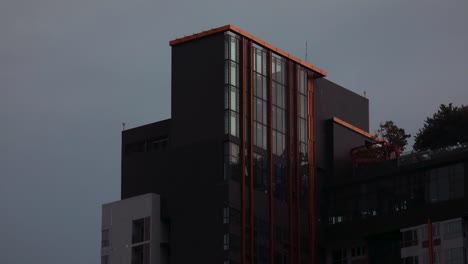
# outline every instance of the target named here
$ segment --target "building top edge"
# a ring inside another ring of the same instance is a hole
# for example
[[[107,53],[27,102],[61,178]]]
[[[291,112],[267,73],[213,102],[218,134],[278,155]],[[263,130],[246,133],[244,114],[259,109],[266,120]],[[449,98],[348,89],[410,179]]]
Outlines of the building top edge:
[[[334,123],[336,123],[341,125],[354,131],[359,134],[377,142],[384,142],[384,140],[379,138],[374,135],[370,134],[370,133],[359,128],[349,123],[334,116],[332,119]]]
[[[273,52],[278,54],[293,61],[306,68],[311,70],[317,74],[316,78],[324,77],[327,75],[326,71],[315,66],[292,55],[248,33],[234,26],[229,24],[224,26],[219,27],[197,33],[187,36],[175,39],[169,42],[169,46],[173,46],[184,43],[201,38],[215,34],[227,31],[231,31],[248,39],[259,45],[272,51]]]

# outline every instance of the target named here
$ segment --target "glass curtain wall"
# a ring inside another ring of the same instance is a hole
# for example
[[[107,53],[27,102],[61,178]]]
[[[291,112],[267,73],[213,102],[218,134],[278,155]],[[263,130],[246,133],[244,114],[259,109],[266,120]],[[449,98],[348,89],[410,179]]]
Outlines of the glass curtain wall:
[[[298,108],[299,148],[299,189],[300,191],[299,196],[300,210],[301,208],[300,217],[301,263],[309,263],[310,240],[309,215],[308,209],[309,209],[309,168],[308,137],[308,93],[307,82],[308,84],[307,70],[301,67],[298,67],[298,95],[297,100]]]
[[[224,42],[225,64],[224,101],[224,132],[228,139],[224,143],[224,181],[233,180],[240,183],[241,171],[241,157],[239,141],[240,135],[240,112],[241,114],[240,93],[241,50],[240,46],[241,40],[239,36],[230,32],[226,32]],[[226,199],[223,211],[223,224],[225,225],[224,244],[223,246],[226,253],[225,263],[235,263],[240,260],[241,234],[241,225],[240,208],[230,203],[229,198]]]
[[[288,78],[287,61],[279,55],[273,54],[271,63],[272,95],[272,111],[271,115],[272,129],[272,163],[273,185],[274,211],[274,263],[290,263],[289,254],[289,230],[290,230],[288,222],[289,212],[286,206],[280,206],[288,202],[289,194],[288,157],[288,143],[287,138],[288,132],[288,98]]]
[[[286,61],[279,56],[273,55],[272,58],[272,142],[273,164],[273,189],[274,197],[279,200],[286,201],[288,194],[287,159],[287,154],[286,150],[287,144],[286,138],[287,130],[287,103],[286,105],[287,97],[287,77]]]
[[[239,138],[239,124],[240,102],[239,92],[240,88],[240,80],[239,75],[240,65],[239,46],[240,40],[238,36],[233,34],[226,34],[225,37],[225,108],[225,133]]]
[[[246,254],[248,260],[251,245],[254,249],[254,263],[269,263],[269,244],[270,234],[268,229],[269,223],[268,209],[254,207],[254,240],[250,241],[250,212],[249,200],[255,197],[254,204],[268,206],[269,175],[272,173],[272,184],[274,203],[274,263],[289,263],[289,256],[296,253],[289,252],[289,230],[296,230],[296,218],[290,227],[287,219],[281,219],[282,215],[288,216],[288,212],[279,211],[288,207],[276,205],[289,202],[289,198],[288,137],[292,137],[293,146],[291,150],[293,154],[293,190],[294,215],[299,215],[300,237],[293,240],[300,239],[301,264],[309,261],[310,242],[309,225],[309,194],[308,107],[307,70],[299,66],[291,74],[292,78],[289,80],[288,64],[286,59],[273,53],[269,60],[268,50],[256,45],[252,45],[252,62],[248,54],[247,42],[245,42],[246,56],[242,59],[242,42],[239,36],[230,32],[225,34],[225,85],[224,89],[225,133],[228,138],[224,145],[224,181],[231,179],[239,183],[243,169],[246,171]],[[230,255],[229,260],[234,261],[241,259],[232,255],[240,256],[240,210],[227,203],[222,213],[224,224],[226,223],[229,240],[225,240]],[[240,108],[241,74],[245,71],[246,114],[245,135],[244,142],[240,142]],[[249,145],[251,140],[253,145],[253,153],[246,147],[246,168],[240,167],[241,151],[241,144]],[[292,109],[299,109],[293,112],[292,131],[288,131],[289,113],[288,102],[291,98]],[[268,130],[271,125],[271,135],[272,171],[269,167]],[[250,154],[253,161],[253,186],[249,183]],[[269,97],[271,98],[271,124],[268,119]],[[250,198],[249,189],[253,187],[256,195]],[[299,199],[300,213],[296,208],[296,199]],[[241,68],[242,60],[246,61],[245,68]],[[250,90],[254,94],[250,105]],[[269,94],[269,82],[271,82],[271,94]],[[252,105],[252,116],[248,116]],[[252,127],[250,128],[250,118],[252,118]],[[299,158],[297,166],[295,156]],[[252,139],[249,135],[252,128]],[[296,179],[299,184],[296,190]],[[296,121],[298,131],[296,136]]]
[[[253,139],[254,151],[253,155],[254,177],[254,189],[266,194],[262,199],[264,198],[265,206],[267,206],[268,197],[267,193],[268,187],[269,168],[268,149],[268,77],[269,74],[268,55],[267,50],[259,46],[253,45],[252,54],[253,58]],[[254,263],[269,263],[269,234],[268,227],[269,223],[268,214],[268,209],[264,214],[259,212],[264,211],[254,207],[255,216],[254,214]]]

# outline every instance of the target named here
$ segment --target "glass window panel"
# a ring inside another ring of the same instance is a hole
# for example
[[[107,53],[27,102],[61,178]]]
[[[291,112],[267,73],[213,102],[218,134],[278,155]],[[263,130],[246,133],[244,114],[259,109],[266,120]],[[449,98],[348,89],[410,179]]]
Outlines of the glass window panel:
[[[259,99],[255,98],[254,110],[255,114],[255,118],[254,120],[258,121],[262,121],[262,101]]]
[[[303,112],[302,113],[302,117],[307,118],[307,97],[305,96],[301,96],[302,98],[302,103],[303,107],[302,108]]]
[[[438,186],[439,190],[438,195],[439,195],[438,200],[440,201],[444,201],[448,200],[449,196],[449,186],[448,175],[440,174],[439,177]]]
[[[238,158],[239,156],[239,145],[238,145],[234,143],[230,143],[230,155],[235,158]]]
[[[262,98],[265,100],[267,100],[267,82],[266,77],[263,77],[262,80]]]
[[[230,109],[237,112],[237,89],[233,87],[231,87],[230,90]]]
[[[262,93],[262,76],[258,74],[255,74],[254,76],[255,80],[254,95],[258,97],[261,97]]]
[[[256,54],[255,63],[256,61],[255,67],[255,71],[260,72],[258,73],[262,73],[262,53],[260,51],[256,50]]]
[[[230,134],[234,136],[237,136],[237,118],[235,113],[233,112],[231,112],[230,127]]]
[[[268,123],[267,122],[267,105],[265,101],[262,101],[263,114],[262,119],[263,117],[262,122],[264,124]]]
[[[277,84],[274,82],[272,82],[272,104],[274,105],[278,105],[277,98]]]
[[[231,36],[227,35],[225,37],[224,45],[224,49],[225,59],[227,60],[229,59],[230,49],[230,37]]]
[[[229,134],[229,111],[225,111],[225,116],[224,120],[225,120],[224,124],[225,130],[225,134]]]
[[[273,153],[278,154],[277,147],[277,132],[273,130],[272,133],[272,149]]]
[[[278,123],[279,129],[280,131],[284,131],[283,128],[283,121],[284,123],[283,117],[283,113],[284,115],[283,111],[279,110],[278,113]]]
[[[225,76],[225,84],[228,84],[229,82],[229,66],[230,62],[228,61],[226,61],[225,64],[225,72],[224,70]]]
[[[283,122],[282,125],[282,131],[285,132],[287,131],[286,125],[287,121],[286,123],[287,114],[286,111],[283,111],[282,114],[283,115],[282,122]]]
[[[305,108],[304,110],[305,106],[303,102],[303,97],[301,94],[299,97],[299,116],[303,118],[305,118],[304,114],[305,110]]]
[[[254,140],[254,144],[257,146],[261,147],[260,143],[261,141],[261,125],[257,122],[255,122]]]
[[[230,37],[231,41],[230,42],[230,56],[231,60],[236,61],[238,61],[237,55],[239,53],[237,52],[238,48],[237,42],[238,42],[237,38],[233,37]]]
[[[279,84],[277,90],[276,94],[277,100],[276,99],[276,104],[281,107],[284,107],[283,102],[283,87],[280,85]]]
[[[236,86],[237,86],[237,64],[232,62],[229,64],[231,64],[230,69],[230,84]]]
[[[287,100],[286,91],[286,86],[282,86],[281,93],[282,91],[282,104],[281,104],[283,108],[286,108],[287,106],[287,102],[286,104]]]
[[[283,134],[279,134],[278,141],[278,155],[281,155],[283,151],[283,136],[284,138]]]
[[[230,108],[229,107],[229,86],[225,86],[224,101],[225,110],[226,109]]]
[[[304,119],[300,119],[300,141],[305,142],[307,141],[307,132],[306,121]]]
[[[266,126],[263,126],[262,137],[263,135],[263,148],[266,149],[267,149],[267,131]]]
[[[272,125],[273,129],[277,129],[277,109],[274,105],[272,108]]]

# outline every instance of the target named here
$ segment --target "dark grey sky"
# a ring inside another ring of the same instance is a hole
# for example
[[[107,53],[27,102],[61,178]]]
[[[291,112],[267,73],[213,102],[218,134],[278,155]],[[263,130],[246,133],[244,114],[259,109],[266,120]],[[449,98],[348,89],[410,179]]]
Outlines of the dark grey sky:
[[[436,111],[440,103],[468,104],[468,0],[390,0],[256,1],[90,0],[2,0],[0,4],[0,122],[3,131],[0,135],[0,166],[1,170],[0,199],[0,264],[54,263],[99,263],[100,241],[100,204],[119,199],[120,186],[120,134],[122,120],[132,127],[170,117],[170,51],[168,40],[226,24],[233,24],[298,57],[304,58],[306,40],[309,47],[309,62],[328,71],[328,78],[361,95],[365,90],[370,99],[371,131],[375,130],[379,122],[391,119],[414,135],[425,118]]]

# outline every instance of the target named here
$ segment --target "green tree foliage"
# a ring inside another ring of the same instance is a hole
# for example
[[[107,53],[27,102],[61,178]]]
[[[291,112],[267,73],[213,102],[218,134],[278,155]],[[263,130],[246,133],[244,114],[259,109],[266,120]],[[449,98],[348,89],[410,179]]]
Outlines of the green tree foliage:
[[[400,146],[402,151],[403,151],[405,146],[408,144],[407,139],[408,138],[412,136],[410,134],[406,134],[405,130],[403,128],[399,128],[393,121],[387,121],[384,123],[380,123],[380,128],[376,131],[376,135],[384,140],[389,143],[392,144]]]
[[[426,119],[423,128],[419,129],[419,130],[415,137],[415,143],[412,147],[416,150],[435,149],[458,144],[468,142],[468,106],[461,105],[461,107],[453,106],[450,104],[447,106],[441,103],[439,110],[433,116]]]

